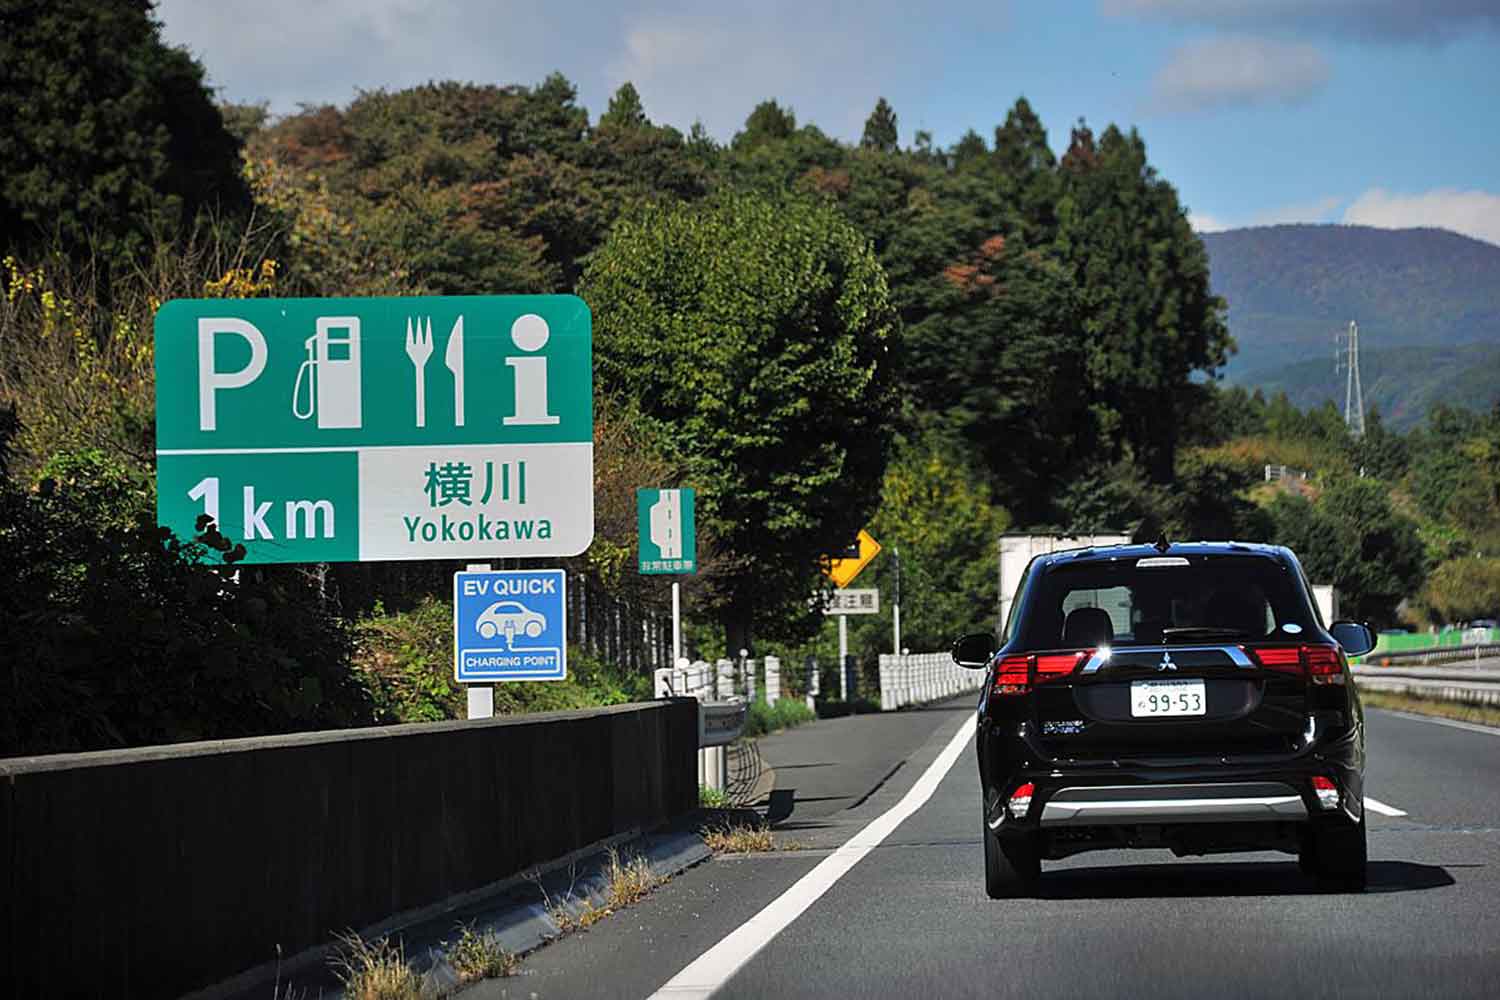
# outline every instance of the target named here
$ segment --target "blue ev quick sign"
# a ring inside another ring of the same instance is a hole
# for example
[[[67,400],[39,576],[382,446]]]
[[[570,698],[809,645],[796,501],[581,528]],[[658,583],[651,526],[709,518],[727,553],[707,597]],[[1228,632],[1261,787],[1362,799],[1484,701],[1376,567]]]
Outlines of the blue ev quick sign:
[[[500,571],[460,571],[454,576],[455,654],[456,680],[461,683],[482,683],[512,681],[561,680],[566,677],[566,578],[563,569]]]

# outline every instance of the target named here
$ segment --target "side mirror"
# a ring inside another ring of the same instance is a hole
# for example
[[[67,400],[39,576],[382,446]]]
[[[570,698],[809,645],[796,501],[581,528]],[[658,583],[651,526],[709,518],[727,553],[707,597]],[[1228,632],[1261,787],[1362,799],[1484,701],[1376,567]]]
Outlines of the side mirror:
[[[988,666],[990,660],[997,648],[994,636],[990,632],[965,634],[955,641],[951,653],[953,661],[959,666],[972,669],[982,669]]]
[[[1372,631],[1367,625],[1352,621],[1336,621],[1329,628],[1329,632],[1349,656],[1358,656],[1369,652],[1375,645],[1375,638]]]

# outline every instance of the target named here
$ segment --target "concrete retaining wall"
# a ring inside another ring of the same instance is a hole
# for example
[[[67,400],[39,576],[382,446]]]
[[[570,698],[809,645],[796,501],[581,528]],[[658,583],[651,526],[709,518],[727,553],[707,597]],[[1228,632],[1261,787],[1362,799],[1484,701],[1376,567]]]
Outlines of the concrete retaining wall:
[[[650,828],[697,805],[697,705],[687,699],[576,712],[189,744],[0,761],[0,996],[167,997],[202,987],[257,965],[328,943],[334,931],[361,927],[498,881],[621,831]]]

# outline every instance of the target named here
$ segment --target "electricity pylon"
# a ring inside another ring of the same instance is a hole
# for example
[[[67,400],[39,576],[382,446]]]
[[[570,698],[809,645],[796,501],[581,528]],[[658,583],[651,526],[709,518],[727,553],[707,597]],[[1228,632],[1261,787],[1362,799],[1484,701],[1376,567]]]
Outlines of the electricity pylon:
[[[1346,395],[1344,407],[1344,417],[1346,425],[1355,438],[1362,437],[1365,432],[1365,419],[1359,363],[1359,347],[1357,322],[1351,321],[1347,333],[1336,335],[1336,340],[1343,341],[1336,356],[1336,372],[1342,369],[1346,374]]]

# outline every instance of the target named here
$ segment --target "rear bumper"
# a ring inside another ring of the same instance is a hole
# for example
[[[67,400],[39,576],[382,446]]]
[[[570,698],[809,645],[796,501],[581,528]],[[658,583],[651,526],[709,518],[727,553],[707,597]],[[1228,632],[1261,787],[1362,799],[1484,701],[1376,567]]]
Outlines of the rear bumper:
[[[1180,784],[1071,786],[1060,788],[1049,796],[1042,808],[1038,822],[1041,827],[1091,826],[1124,824],[1209,823],[1255,821],[1305,821],[1310,817],[1299,790],[1278,781]]]

